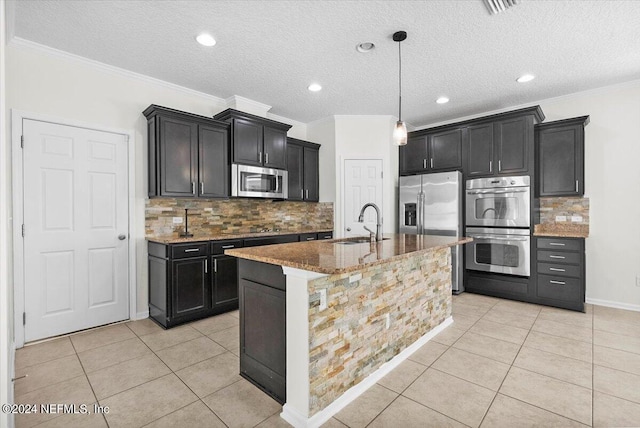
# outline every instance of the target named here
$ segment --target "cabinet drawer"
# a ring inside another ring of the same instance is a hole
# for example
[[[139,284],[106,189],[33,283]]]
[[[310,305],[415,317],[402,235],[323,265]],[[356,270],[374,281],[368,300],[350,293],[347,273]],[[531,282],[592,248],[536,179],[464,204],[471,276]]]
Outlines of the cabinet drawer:
[[[580,277],[581,270],[581,266],[569,265],[556,264],[544,263],[537,263],[537,272],[541,274],[546,274],[559,276],[576,277]]]
[[[580,264],[581,260],[581,253],[575,252],[552,251],[546,250],[537,250],[537,258],[538,262],[547,262],[567,264]]]
[[[224,254],[224,251],[228,249],[239,248],[243,247],[243,240],[231,240],[229,241],[215,241],[211,243],[212,251],[212,255],[217,255]]]
[[[537,281],[537,293],[538,297],[557,300],[572,301],[582,301],[584,294],[584,286],[582,280],[575,278],[567,278],[548,275],[539,275]]]
[[[171,255],[173,259],[174,259],[203,256],[208,255],[208,242],[203,243],[195,243],[187,244],[171,245]]]
[[[315,233],[303,233],[305,234],[300,234],[299,237],[300,242],[310,241],[317,240],[317,234]]]
[[[324,232],[316,234],[318,235],[318,239],[323,240],[333,239],[333,232]]]
[[[567,250],[576,251],[580,251],[583,249],[582,246],[583,239],[552,238],[537,238],[537,248],[540,249]]]

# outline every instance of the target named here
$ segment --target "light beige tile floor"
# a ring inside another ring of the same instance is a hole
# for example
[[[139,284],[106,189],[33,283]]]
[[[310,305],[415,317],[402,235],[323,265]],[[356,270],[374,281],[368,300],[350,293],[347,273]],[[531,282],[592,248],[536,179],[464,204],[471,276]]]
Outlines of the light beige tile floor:
[[[586,314],[464,293],[453,298],[454,324],[438,335],[368,391],[332,418],[324,427],[580,427],[640,427],[640,313],[589,305]],[[70,403],[109,406],[111,411],[105,415],[35,414],[16,417],[17,427],[278,427],[290,426],[279,416],[281,406],[238,375],[238,315],[237,311],[165,331],[150,320],[128,322],[89,331],[22,348],[16,352],[16,375],[30,375],[15,382],[15,394],[17,403]]]

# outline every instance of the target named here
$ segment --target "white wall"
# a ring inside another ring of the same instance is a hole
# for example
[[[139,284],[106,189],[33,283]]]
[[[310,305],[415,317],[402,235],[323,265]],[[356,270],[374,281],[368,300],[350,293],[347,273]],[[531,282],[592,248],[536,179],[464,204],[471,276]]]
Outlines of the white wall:
[[[397,229],[397,194],[398,172],[398,160],[399,148],[392,144],[392,133],[396,119],[391,116],[354,116],[341,115],[335,117],[336,153],[336,177],[342,177],[345,159],[382,159],[384,176],[383,185],[383,205],[382,209],[383,221],[383,232],[388,233],[395,233]],[[342,183],[338,179],[336,183],[335,214],[337,221],[335,227],[339,237],[343,235],[343,230]]]
[[[307,124],[307,140],[321,144],[319,155],[319,178],[320,182],[319,197],[320,202],[334,202],[336,198],[336,178],[335,167],[336,145],[335,122],[333,117],[329,117]]]
[[[587,280],[586,293],[587,301],[608,305],[623,306],[640,311],[640,287],[636,286],[636,276],[640,274],[640,151],[640,80],[630,84],[605,88],[539,102],[549,122],[550,121],[590,114],[590,123],[585,129],[585,193],[590,199],[590,235],[586,242],[586,270]]]
[[[8,280],[7,264],[10,251],[7,236],[10,232],[7,220],[7,194],[10,183],[10,176],[8,171],[7,128],[6,100],[5,91],[6,87],[5,70],[5,39],[6,29],[5,0],[0,0],[0,404],[13,403],[13,384],[10,380],[13,376],[13,366],[11,362],[13,358],[13,327]],[[12,417],[4,412],[0,412],[0,427],[6,427],[14,425]]]
[[[132,131],[135,139],[135,176],[132,180],[136,197],[135,207],[136,217],[130,220],[135,227],[135,241],[137,248],[137,310],[140,315],[147,311],[147,247],[144,238],[144,205],[147,193],[147,141],[146,120],[142,114],[143,110],[152,103],[210,117],[226,108],[225,100],[131,73],[121,71],[63,53],[54,53],[50,50],[31,44],[22,42],[12,43],[7,48],[7,108],[31,113],[52,115],[63,120],[71,120],[108,128]],[[288,135],[306,139],[306,125],[291,121],[294,126]]]
[[[535,102],[527,105],[540,105],[546,117],[545,122],[586,115],[590,115],[590,123],[585,129],[585,196],[590,198],[590,235],[586,242],[586,296],[587,302],[636,310],[640,311],[640,287],[636,286],[636,276],[640,274],[640,168],[637,163],[640,158],[640,80],[632,82]],[[421,128],[426,128],[525,107],[521,105],[429,125]]]

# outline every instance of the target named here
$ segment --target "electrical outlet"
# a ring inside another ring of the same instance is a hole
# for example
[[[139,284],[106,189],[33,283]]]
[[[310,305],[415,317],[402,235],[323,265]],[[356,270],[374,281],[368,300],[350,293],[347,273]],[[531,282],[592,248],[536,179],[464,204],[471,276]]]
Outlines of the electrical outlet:
[[[319,310],[325,310],[327,307],[327,290],[325,289],[321,289],[319,290],[320,296],[320,301]]]
[[[567,221],[567,217],[565,216],[556,216],[555,219],[556,222],[565,222]]]
[[[391,324],[390,318],[390,314],[388,312],[386,315],[386,329],[389,329]]]
[[[578,223],[583,221],[583,217],[581,216],[571,216],[571,222],[576,222]]]
[[[183,222],[183,218],[181,217],[173,217],[172,220],[173,224],[182,224]]]

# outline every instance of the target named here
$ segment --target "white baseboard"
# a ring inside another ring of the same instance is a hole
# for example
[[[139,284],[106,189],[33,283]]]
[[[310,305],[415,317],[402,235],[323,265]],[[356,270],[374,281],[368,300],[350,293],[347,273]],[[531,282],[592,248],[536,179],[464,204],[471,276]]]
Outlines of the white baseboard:
[[[149,311],[147,310],[148,311],[138,312],[136,315],[136,316],[135,320],[139,320],[149,318]]]
[[[640,312],[640,305],[625,303],[600,299],[596,299],[586,298],[586,303],[596,305],[609,307],[627,310],[636,311]]]
[[[397,355],[359,383],[346,391],[328,406],[308,419],[297,410],[286,404],[283,407],[283,411],[280,416],[296,428],[315,428],[320,426],[361,395],[368,389],[375,384],[394,369],[425,344],[447,327],[453,323],[452,317],[449,317],[440,324]]]

